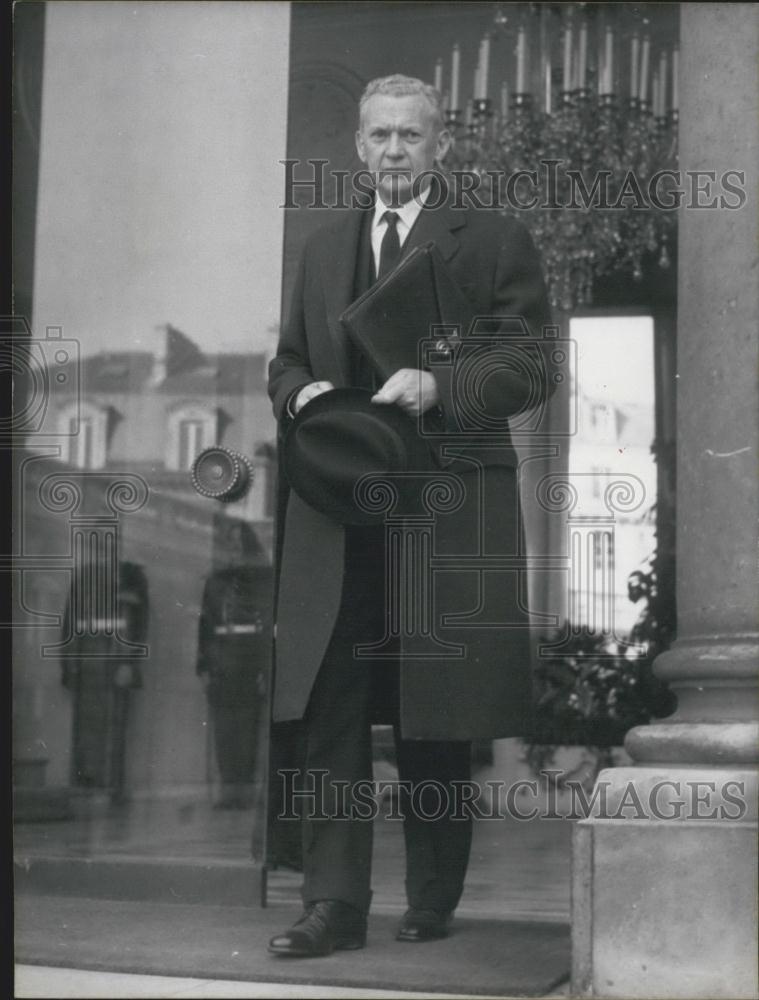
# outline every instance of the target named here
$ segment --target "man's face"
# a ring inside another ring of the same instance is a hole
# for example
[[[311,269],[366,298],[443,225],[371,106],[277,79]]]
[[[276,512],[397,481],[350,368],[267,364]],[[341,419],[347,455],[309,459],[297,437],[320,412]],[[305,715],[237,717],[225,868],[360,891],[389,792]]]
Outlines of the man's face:
[[[436,159],[442,159],[451,143],[447,130],[439,131],[435,122],[433,109],[427,99],[421,94],[398,96],[375,94],[366,103],[360,127],[356,134],[357,151],[361,160],[376,177],[378,191],[384,203],[391,206],[408,202],[413,194],[413,180],[425,171],[432,169]]]

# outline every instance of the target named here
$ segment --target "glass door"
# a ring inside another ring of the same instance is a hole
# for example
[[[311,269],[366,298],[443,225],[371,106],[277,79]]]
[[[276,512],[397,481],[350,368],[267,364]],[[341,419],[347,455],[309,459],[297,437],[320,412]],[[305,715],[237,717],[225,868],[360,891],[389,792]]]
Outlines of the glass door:
[[[282,192],[287,120],[289,4],[244,5],[162,4],[35,5],[17,13],[16,173],[37,181],[17,191],[17,302],[27,309],[3,331],[16,365],[16,419],[14,427],[14,755],[16,851],[21,858],[76,856],[228,857],[261,859],[271,664],[275,427],[266,390],[266,372],[279,327],[283,234]]]

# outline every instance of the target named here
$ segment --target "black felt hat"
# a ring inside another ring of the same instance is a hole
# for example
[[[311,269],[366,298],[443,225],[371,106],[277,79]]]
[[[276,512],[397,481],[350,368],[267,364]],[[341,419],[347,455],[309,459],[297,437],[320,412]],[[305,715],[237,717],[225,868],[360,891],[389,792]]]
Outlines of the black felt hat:
[[[355,388],[339,388],[322,393],[312,399],[299,411],[286,433],[282,454],[284,472],[291,488],[310,506],[342,524],[365,525],[381,523],[388,511],[387,494],[375,480],[368,481],[365,477],[386,476],[390,491],[399,493],[391,508],[394,514],[411,512],[419,506],[419,476],[437,469],[427,441],[419,435],[416,421],[396,405],[371,403],[371,391]]]

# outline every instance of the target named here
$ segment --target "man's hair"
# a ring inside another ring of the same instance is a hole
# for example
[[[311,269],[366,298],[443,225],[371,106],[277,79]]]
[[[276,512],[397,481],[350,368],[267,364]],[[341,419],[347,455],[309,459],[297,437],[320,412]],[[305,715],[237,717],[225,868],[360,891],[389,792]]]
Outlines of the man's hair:
[[[445,127],[442,106],[442,96],[432,85],[425,83],[421,80],[400,74],[395,74],[390,76],[375,79],[369,82],[361,97],[359,107],[359,124],[363,122],[365,106],[368,100],[376,94],[398,97],[416,95],[420,95],[426,98],[431,108],[434,125],[441,130]]]

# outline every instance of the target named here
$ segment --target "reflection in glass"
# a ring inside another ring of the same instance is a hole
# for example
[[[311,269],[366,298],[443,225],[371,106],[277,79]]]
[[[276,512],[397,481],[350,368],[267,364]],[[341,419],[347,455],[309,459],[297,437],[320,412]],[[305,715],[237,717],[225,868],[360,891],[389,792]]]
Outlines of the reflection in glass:
[[[581,494],[572,515],[592,518],[608,513],[603,501],[614,475],[638,477],[645,492],[642,505],[628,512],[615,510],[613,533],[606,541],[607,553],[613,567],[610,598],[615,630],[620,637],[628,633],[637,618],[638,610],[628,597],[627,577],[652,555],[655,545],[656,464],[651,450],[655,434],[653,319],[649,316],[581,316],[570,320],[570,335],[577,345],[576,369],[572,374],[573,407],[578,417],[577,432],[570,441],[569,475]],[[588,583],[570,580],[570,602],[580,625],[588,625],[596,595],[571,588]],[[601,571],[602,547],[597,546],[592,555]]]
[[[266,356],[262,353],[211,354],[169,325],[157,354],[139,350],[109,351],[83,356],[77,376],[49,401],[51,425],[63,434],[53,448],[33,435],[18,453],[19,550],[36,554],[34,566],[18,560],[18,601],[36,615],[27,629],[17,631],[15,656],[14,751],[18,843],[25,847],[88,855],[106,852],[208,854],[227,850],[240,861],[250,857],[251,830],[256,829],[256,851],[262,851],[267,746],[266,704],[270,685],[274,468],[274,426],[265,386]],[[202,497],[193,488],[189,469],[199,450],[220,444],[248,457],[252,469],[250,490],[233,504]],[[115,484],[129,478],[144,485],[146,500],[138,509],[114,514],[111,504]],[[76,482],[77,502],[65,510],[45,501],[45,483],[52,475]],[[75,544],[85,528],[92,546],[84,551]],[[144,644],[143,655],[132,655],[124,643]],[[26,820],[66,820],[26,825]]]

